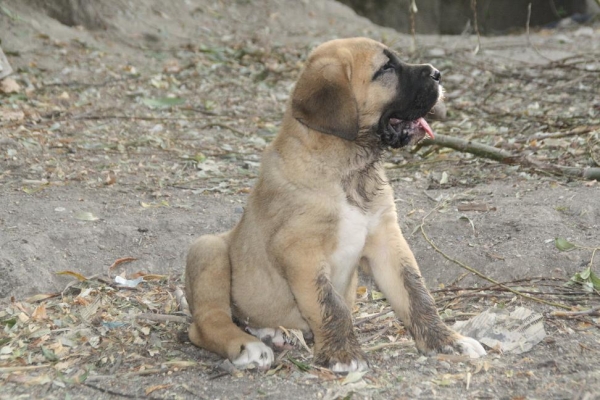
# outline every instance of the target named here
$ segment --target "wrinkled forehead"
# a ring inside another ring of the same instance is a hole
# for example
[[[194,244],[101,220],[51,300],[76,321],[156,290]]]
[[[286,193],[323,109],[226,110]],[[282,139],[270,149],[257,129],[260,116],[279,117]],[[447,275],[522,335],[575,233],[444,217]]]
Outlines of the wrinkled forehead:
[[[371,70],[376,70],[389,59],[391,52],[385,45],[373,40],[365,38],[351,38],[349,39],[338,39],[326,42],[316,48],[312,53],[310,57],[312,59],[324,57],[334,57],[339,58],[341,62],[345,59],[354,65],[369,66]]]

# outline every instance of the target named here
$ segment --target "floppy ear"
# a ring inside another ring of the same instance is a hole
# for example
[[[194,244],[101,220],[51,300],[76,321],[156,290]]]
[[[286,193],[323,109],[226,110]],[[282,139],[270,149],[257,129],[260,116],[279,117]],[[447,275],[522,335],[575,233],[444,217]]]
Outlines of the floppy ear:
[[[292,115],[300,122],[310,128],[323,133],[334,135],[347,140],[356,140],[359,128],[357,103],[352,91],[349,79],[343,65],[336,59],[331,58],[324,60],[316,60],[307,66],[301,75],[292,94]]]

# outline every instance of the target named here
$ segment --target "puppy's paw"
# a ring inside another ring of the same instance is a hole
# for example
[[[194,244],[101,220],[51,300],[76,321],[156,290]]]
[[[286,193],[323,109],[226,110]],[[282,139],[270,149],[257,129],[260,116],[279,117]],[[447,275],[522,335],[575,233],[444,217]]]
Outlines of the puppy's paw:
[[[265,370],[269,369],[274,360],[274,355],[272,349],[263,343],[257,341],[248,343],[242,346],[243,347],[239,356],[231,362],[238,368],[245,369],[252,365],[256,366],[258,369]]]
[[[481,344],[476,340],[470,337],[462,336],[455,342],[455,346],[459,348],[459,351],[463,354],[467,355],[471,358],[478,358],[487,354],[485,350]]]
[[[368,365],[367,361],[363,359],[353,360],[349,363],[345,363],[337,362],[329,367],[330,370],[337,373],[342,373],[358,371],[363,371],[368,370]]]
[[[353,352],[345,351],[338,351],[332,354],[325,352],[321,352],[315,359],[315,363],[321,365],[325,366],[334,372],[338,373],[342,373],[368,370],[368,363],[366,357],[362,351],[358,350]]]
[[[246,331],[259,339],[264,343],[269,346],[273,347],[277,349],[291,348],[291,347],[286,339],[282,330],[277,328],[256,328],[246,327]]]
[[[457,338],[451,344],[444,347],[442,352],[449,354],[457,352],[464,355],[467,355],[471,358],[478,358],[487,354],[485,350],[481,344],[475,339],[457,334]]]

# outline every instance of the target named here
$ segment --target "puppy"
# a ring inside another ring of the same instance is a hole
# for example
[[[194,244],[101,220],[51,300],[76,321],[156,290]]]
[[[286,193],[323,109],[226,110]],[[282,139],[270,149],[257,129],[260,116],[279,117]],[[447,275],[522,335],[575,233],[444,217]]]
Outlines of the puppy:
[[[419,350],[425,354],[457,351],[475,358],[487,354],[479,342],[454,332],[439,318],[432,298],[425,286],[416,261],[400,231],[392,190],[386,178],[382,162],[384,148],[406,146],[433,134],[424,117],[441,97],[440,72],[429,65],[412,65],[401,62],[397,55],[380,43],[365,37],[327,41],[311,53],[291,95],[279,133],[263,154],[259,177],[240,222],[230,232],[199,237],[192,245],[186,259],[186,292],[193,318],[189,331],[191,343],[228,358],[240,369],[252,364],[263,369],[269,368],[274,359],[272,349],[260,340],[282,345],[279,327],[299,329],[314,336],[314,362],[338,372],[368,369],[367,360],[354,334],[351,313],[357,286],[357,270],[360,265],[371,272],[379,288],[386,296],[397,316],[411,333]],[[234,319],[248,327],[247,332],[234,323]]]

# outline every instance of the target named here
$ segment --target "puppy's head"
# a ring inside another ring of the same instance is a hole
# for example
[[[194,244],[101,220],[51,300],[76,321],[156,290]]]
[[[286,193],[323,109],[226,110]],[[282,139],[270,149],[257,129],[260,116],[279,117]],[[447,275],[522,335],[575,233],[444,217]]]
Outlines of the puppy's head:
[[[354,142],[362,135],[377,135],[380,139],[379,144],[396,148],[419,141],[426,135],[433,137],[431,129],[423,118],[432,108],[441,96],[440,73],[430,65],[412,65],[401,62],[396,54],[380,43],[366,38],[336,39],[320,45],[310,55],[293,92],[291,105],[293,117],[309,128]]]

